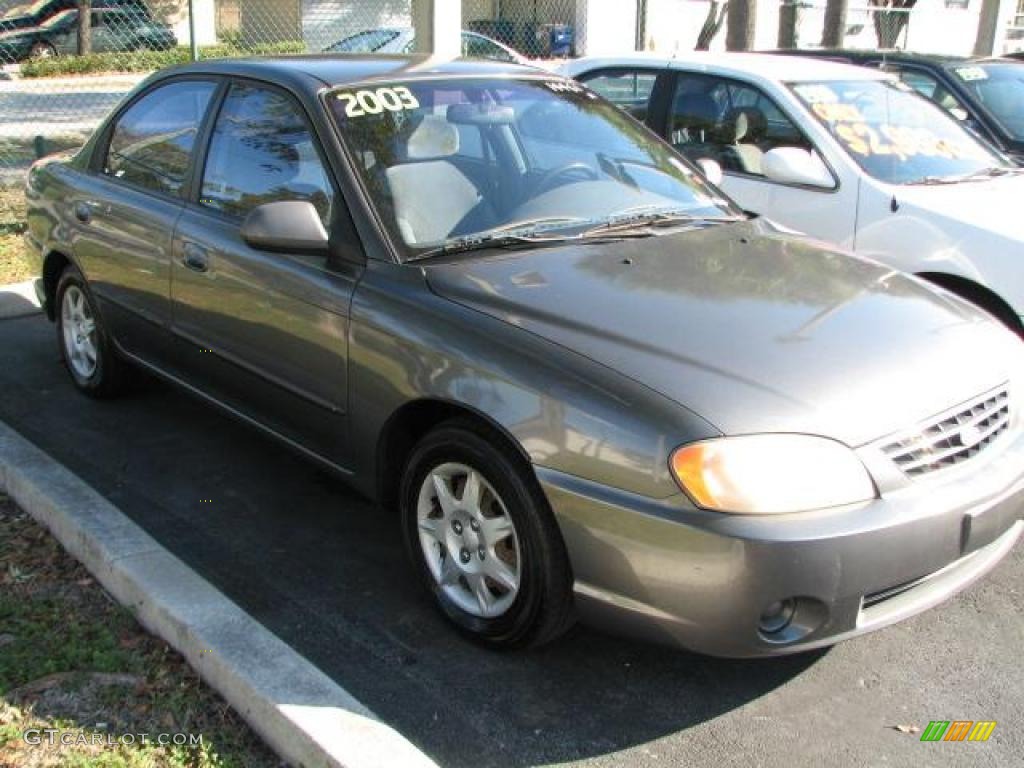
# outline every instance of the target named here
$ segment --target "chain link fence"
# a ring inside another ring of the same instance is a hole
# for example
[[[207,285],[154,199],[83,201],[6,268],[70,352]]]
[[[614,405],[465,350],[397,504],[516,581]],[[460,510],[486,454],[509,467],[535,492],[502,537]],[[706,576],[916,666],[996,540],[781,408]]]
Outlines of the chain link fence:
[[[495,40],[530,59],[548,59],[575,56],[580,33],[585,31],[581,14],[577,13],[577,0],[462,0],[463,25],[465,29]]]
[[[149,72],[192,59],[261,54],[284,54],[329,50],[400,50],[411,41],[411,0],[192,0],[91,0],[90,4],[75,0],[0,1],[0,185],[17,182],[24,170],[38,155],[81,144],[102,118]],[[86,6],[88,23],[81,23]]]

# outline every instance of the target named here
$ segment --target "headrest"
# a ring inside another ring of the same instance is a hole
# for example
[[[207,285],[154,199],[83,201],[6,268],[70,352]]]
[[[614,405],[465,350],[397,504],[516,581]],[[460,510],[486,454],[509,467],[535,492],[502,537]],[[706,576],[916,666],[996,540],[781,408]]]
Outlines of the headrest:
[[[459,149],[459,136],[456,127],[438,115],[425,115],[418,125],[409,133],[405,143],[404,156],[410,160],[426,160],[443,158],[451,156],[457,153]]]
[[[472,104],[468,103],[451,104],[447,109],[447,119],[450,124],[483,125],[496,125],[511,124],[516,116],[513,107],[491,103]]]
[[[767,120],[763,112],[755,107],[739,107],[730,111],[725,120],[725,125],[733,127],[731,141],[736,142],[754,142],[763,138],[767,131]]]

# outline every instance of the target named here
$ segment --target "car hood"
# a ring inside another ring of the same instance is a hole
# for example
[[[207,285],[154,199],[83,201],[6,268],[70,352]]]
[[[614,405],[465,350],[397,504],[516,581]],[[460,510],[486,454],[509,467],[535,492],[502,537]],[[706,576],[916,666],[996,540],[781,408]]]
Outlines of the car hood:
[[[868,259],[851,256],[811,240],[784,235],[769,222],[761,220],[637,239],[492,253],[423,267],[430,287],[440,295],[538,335],[630,377],[697,413],[725,433],[792,432],[827,435],[855,447],[899,430],[1007,381],[1021,359],[1021,345],[1014,337],[970,305]]]
[[[893,194],[903,212],[909,215],[913,212],[905,209],[909,205],[918,213],[931,215],[951,221],[961,222],[964,226],[1024,242],[1024,220],[1019,213],[1019,200],[1024,197],[1024,174],[949,184],[921,185],[904,185],[893,188]]]

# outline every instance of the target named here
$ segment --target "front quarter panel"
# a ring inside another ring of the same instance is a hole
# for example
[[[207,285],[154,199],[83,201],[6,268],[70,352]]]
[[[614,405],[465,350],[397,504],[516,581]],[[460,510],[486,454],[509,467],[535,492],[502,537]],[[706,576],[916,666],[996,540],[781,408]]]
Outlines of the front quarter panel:
[[[391,418],[405,404],[419,400],[444,401],[475,411],[511,436],[533,464],[653,498],[666,498],[680,493],[668,470],[669,452],[679,444],[720,434],[712,425],[649,389],[609,369],[507,323],[437,296],[429,290],[421,269],[371,261],[353,300],[350,348],[350,406],[356,477],[367,493],[375,493],[377,438]]]

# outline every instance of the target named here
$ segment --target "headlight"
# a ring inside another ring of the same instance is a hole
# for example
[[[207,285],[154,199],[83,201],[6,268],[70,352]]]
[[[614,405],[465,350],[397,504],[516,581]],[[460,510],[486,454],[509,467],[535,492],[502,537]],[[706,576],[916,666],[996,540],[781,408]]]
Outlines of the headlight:
[[[713,439],[680,447],[671,455],[670,466],[677,481],[686,493],[701,507],[712,510],[743,514],[777,514],[819,509],[869,500],[876,496],[875,487],[866,469],[851,449],[840,443],[826,438],[786,434],[766,434]]]

